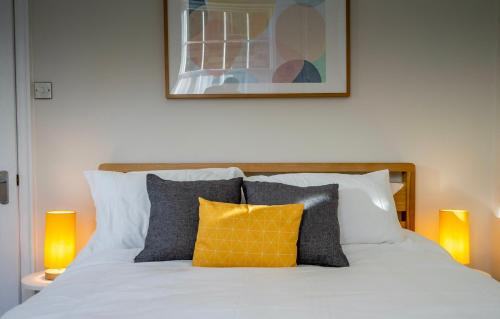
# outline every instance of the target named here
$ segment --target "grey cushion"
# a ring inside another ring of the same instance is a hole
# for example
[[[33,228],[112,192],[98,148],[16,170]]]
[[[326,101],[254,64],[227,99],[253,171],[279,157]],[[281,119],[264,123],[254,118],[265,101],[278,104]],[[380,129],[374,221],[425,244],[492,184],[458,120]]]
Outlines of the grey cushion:
[[[257,182],[244,181],[244,194],[248,204],[263,205],[277,205],[299,203],[303,203],[305,207],[301,223],[298,246],[298,264],[303,264],[338,267],[343,267],[350,266],[340,244],[340,230],[337,211],[338,205],[338,185],[334,184],[322,186],[308,187],[298,187],[279,183]]]
[[[227,180],[203,181],[184,181],[184,182],[164,180],[154,174],[147,174],[147,189],[151,205],[149,225],[144,248],[135,258],[135,262],[163,261],[172,260],[192,260],[197,233],[199,220],[199,205],[198,198],[202,197],[208,200],[222,202],[235,203],[239,204],[241,200],[241,192],[242,178],[238,178]]]

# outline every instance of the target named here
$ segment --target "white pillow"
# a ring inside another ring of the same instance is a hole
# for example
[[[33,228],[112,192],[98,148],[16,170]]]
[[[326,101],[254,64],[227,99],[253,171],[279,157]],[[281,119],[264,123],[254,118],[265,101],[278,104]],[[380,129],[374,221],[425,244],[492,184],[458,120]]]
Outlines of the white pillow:
[[[400,191],[404,186],[404,184],[402,183],[390,183],[392,192],[393,196],[394,195]]]
[[[102,171],[88,171],[84,173],[89,185],[96,209],[96,230],[93,237],[88,246],[91,251],[103,249],[116,249],[143,248],[149,224],[150,204],[146,186],[146,174],[154,174],[164,179],[176,181],[217,180],[225,180],[245,176],[239,168],[220,169],[178,170],[150,171],[125,173]]]
[[[250,181],[274,182],[303,187],[312,186],[319,186],[329,184],[339,184],[339,207],[338,212],[342,244],[373,244],[387,242],[399,242],[404,238],[398,218],[389,179],[389,171],[385,170],[362,175],[314,173],[287,174],[268,176],[256,176],[245,178]]]

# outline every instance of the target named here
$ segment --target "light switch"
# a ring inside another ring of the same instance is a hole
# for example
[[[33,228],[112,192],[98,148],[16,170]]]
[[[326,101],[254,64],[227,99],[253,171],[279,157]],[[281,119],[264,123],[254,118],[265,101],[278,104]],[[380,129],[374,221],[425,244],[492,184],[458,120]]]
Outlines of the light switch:
[[[34,98],[37,99],[52,99],[52,83],[50,82],[35,82],[34,85]]]

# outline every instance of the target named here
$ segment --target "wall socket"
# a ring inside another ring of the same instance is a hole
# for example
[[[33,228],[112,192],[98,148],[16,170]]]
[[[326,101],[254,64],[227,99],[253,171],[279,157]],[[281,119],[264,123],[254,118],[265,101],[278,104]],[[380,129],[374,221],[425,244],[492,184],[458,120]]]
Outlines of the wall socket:
[[[50,82],[34,82],[34,98],[37,99],[52,99],[52,83]]]

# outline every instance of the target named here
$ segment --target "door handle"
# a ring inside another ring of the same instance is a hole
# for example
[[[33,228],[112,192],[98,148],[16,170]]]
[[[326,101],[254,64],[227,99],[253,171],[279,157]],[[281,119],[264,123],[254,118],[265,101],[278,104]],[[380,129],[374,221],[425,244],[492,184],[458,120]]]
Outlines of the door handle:
[[[6,171],[0,171],[0,204],[7,205],[9,202],[9,179],[8,172]]]

